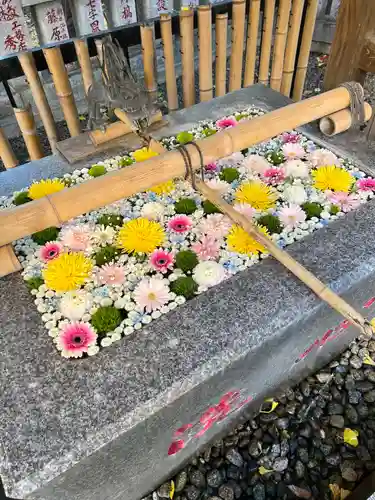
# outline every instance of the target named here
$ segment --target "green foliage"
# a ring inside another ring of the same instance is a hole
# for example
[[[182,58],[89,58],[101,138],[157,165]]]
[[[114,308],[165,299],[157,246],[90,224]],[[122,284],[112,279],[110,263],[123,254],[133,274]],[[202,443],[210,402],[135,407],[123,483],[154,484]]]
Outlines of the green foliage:
[[[205,200],[202,204],[203,209],[206,214],[208,214],[221,213],[220,209],[216,207],[213,203],[208,200]]]
[[[134,159],[128,156],[124,156],[124,157],[120,159],[118,163],[120,167],[123,167],[131,165],[136,162],[134,160]]]
[[[27,192],[21,192],[16,195],[13,200],[14,205],[16,205],[18,206],[29,202],[33,200],[27,195],[30,194],[26,191]]]
[[[91,319],[91,323],[94,328],[99,335],[103,335],[113,330],[118,327],[124,318],[122,311],[112,306],[106,307],[101,307],[92,315]]]
[[[193,141],[194,137],[193,134],[187,131],[184,131],[177,134],[176,138],[178,143],[181,144],[186,144],[192,141]]]
[[[175,205],[175,212],[178,214],[184,214],[188,215],[193,213],[196,211],[197,207],[196,203],[193,199],[189,198],[182,198],[176,202]]]
[[[27,280],[26,279],[26,284],[28,288],[30,291],[35,289],[38,290],[41,285],[44,284],[44,280],[40,277],[34,277]]]
[[[176,254],[175,261],[176,267],[180,268],[182,271],[187,272],[192,271],[198,264],[198,260],[197,256],[194,251],[188,250],[182,250]]]
[[[248,116],[248,115],[244,113],[240,113],[240,114],[235,116],[236,121],[240,121],[241,119],[249,117]]]
[[[71,187],[74,183],[73,179],[69,178],[65,178],[61,179],[63,183],[64,183],[66,187]]]
[[[188,299],[193,298],[198,288],[197,284],[192,277],[181,277],[171,283],[170,286],[171,291],[177,295],[181,295]]]
[[[332,205],[330,208],[330,213],[331,215],[335,215],[340,211],[340,207],[339,207],[336,205]]]
[[[102,215],[97,219],[97,223],[106,226],[104,227],[110,226],[114,228],[116,228],[122,226],[124,219],[125,218],[121,215],[111,213],[113,214],[104,214]]]
[[[98,177],[104,175],[107,171],[104,165],[94,165],[89,169],[88,174],[93,177]]]
[[[220,172],[219,177],[222,181],[224,181],[228,183],[231,183],[236,180],[240,177],[240,174],[236,168],[232,167],[226,167]]]
[[[266,227],[271,234],[274,233],[280,234],[282,231],[282,226],[278,217],[270,214],[267,214],[262,216],[257,219],[257,223],[262,226]]]
[[[310,218],[315,217],[319,218],[322,211],[323,211],[323,207],[319,203],[311,202],[307,202],[301,205],[302,209],[305,211],[307,219],[312,219]]]
[[[102,266],[111,262],[116,261],[118,257],[121,253],[121,250],[111,245],[107,245],[96,252],[94,256],[95,260],[97,266]]]
[[[40,245],[44,245],[48,242],[56,240],[60,230],[56,227],[50,227],[48,228],[43,230],[35,233],[31,236],[33,241]]]
[[[205,128],[204,130],[203,128],[202,134],[206,137],[208,137],[216,134],[218,132],[214,129],[210,128]]]
[[[274,165],[278,165],[284,162],[285,158],[283,153],[279,150],[275,150],[271,152],[270,152],[265,155],[265,158]]]

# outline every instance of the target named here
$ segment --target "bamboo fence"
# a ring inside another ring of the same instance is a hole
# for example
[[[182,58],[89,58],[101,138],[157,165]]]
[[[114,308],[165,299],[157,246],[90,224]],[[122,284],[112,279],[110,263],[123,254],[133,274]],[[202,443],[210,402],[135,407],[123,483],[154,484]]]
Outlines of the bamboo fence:
[[[0,129],[0,157],[3,162],[5,168],[10,169],[15,167],[18,165],[18,161],[8,140],[1,127]]]
[[[169,111],[174,111],[178,109],[178,98],[176,78],[174,55],[171,15],[167,14],[162,14],[160,17],[160,23],[165,65],[165,73],[168,105]]]
[[[215,97],[226,95],[226,77],[227,55],[227,38],[228,16],[227,12],[222,14],[216,14],[216,50],[215,73]]]
[[[26,146],[29,156],[31,160],[37,160],[43,157],[43,152],[39,137],[36,129],[34,117],[30,105],[24,108],[14,108],[14,113]]]
[[[259,83],[266,85],[268,85],[269,79],[269,68],[270,62],[272,41],[273,35],[273,30],[275,7],[275,0],[265,0],[265,6],[263,24],[263,30],[261,48],[260,62],[259,71]]]
[[[199,85],[200,99],[202,102],[211,100],[213,96],[212,58],[212,13],[210,5],[203,5],[198,8],[198,23],[199,45]]]
[[[141,38],[142,54],[144,70],[144,81],[145,87],[148,92],[155,92],[157,89],[157,85],[155,73],[155,62],[154,39],[154,33],[153,26],[141,26],[140,28]]]
[[[88,89],[92,86],[94,77],[93,76],[93,71],[90,58],[88,47],[86,41],[81,39],[74,40],[74,43],[78,61],[81,69],[84,88],[86,95],[88,94]]]
[[[251,0],[250,7],[248,25],[247,35],[246,52],[246,59],[244,81],[244,87],[254,84],[254,75],[256,63],[257,49],[258,34],[259,28],[260,6],[260,0]]]
[[[288,30],[288,26],[291,7],[291,0],[280,0],[278,12],[277,26],[276,31],[273,55],[273,59],[270,83],[270,87],[276,91],[280,91],[283,68],[286,43]]]
[[[232,41],[230,61],[229,91],[239,90],[242,86],[242,75],[243,61],[244,41],[246,10],[246,4],[245,0],[232,0]]]
[[[181,51],[182,69],[183,97],[184,105],[186,108],[195,104],[195,78],[194,55],[194,11],[191,9],[183,9],[180,13],[180,37]]]

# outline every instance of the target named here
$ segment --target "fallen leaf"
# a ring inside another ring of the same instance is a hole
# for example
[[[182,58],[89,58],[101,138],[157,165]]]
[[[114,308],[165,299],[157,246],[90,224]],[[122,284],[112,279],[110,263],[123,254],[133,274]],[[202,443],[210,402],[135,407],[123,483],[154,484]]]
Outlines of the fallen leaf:
[[[375,366],[375,361],[368,355],[366,355],[363,360],[363,363],[371,366]]]
[[[293,485],[288,485],[288,487],[297,498],[308,499],[312,498],[311,497],[311,492],[307,490],[297,486]]]
[[[352,491],[348,490],[341,489],[340,492],[340,500],[345,500],[345,498],[346,498],[352,493],[350,492]]]
[[[262,408],[260,409],[260,413],[270,413],[274,411],[277,407],[280,404],[272,398],[267,398],[269,399],[265,399],[264,403],[271,403],[271,409],[267,410],[265,410]]]
[[[273,470],[271,469],[266,469],[265,467],[261,466],[260,466],[258,470],[259,474],[263,475],[273,472]]]
[[[170,489],[169,498],[172,500],[174,496],[175,490],[175,484],[173,480],[171,480]]]
[[[358,435],[359,435],[358,431],[350,429],[351,428],[345,428],[344,431],[344,442],[354,447],[357,447],[358,445]]]
[[[332,496],[332,500],[345,500],[351,493],[351,491],[340,488],[340,486],[335,483],[333,484],[329,484],[329,489],[331,490]]]

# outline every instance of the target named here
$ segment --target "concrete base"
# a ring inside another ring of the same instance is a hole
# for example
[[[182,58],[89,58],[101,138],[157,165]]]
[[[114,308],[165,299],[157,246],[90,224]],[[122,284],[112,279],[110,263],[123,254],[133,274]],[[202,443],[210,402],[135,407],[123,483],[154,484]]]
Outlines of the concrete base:
[[[93,358],[69,362],[59,357],[48,339],[40,317],[20,275],[12,275],[0,280],[0,348],[3,358],[2,372],[6,383],[0,396],[2,415],[0,422],[0,473],[8,495],[15,498],[41,500],[138,500],[176,471],[199,449],[224,432],[236,421],[256,410],[265,398],[284,386],[293,384],[325,364],[357,336],[357,331],[271,258],[206,292],[136,334],[108,348]],[[371,202],[289,248],[292,255],[367,317],[375,315],[375,268],[373,220],[375,216],[375,202]],[[269,109],[282,106],[290,101],[268,88],[257,85],[176,113],[171,118],[169,134],[185,129],[203,118],[218,117],[252,104]],[[8,194],[36,179],[58,175],[81,167],[68,165],[56,155],[0,174],[0,195]],[[314,134],[314,128],[304,127],[305,133]]]

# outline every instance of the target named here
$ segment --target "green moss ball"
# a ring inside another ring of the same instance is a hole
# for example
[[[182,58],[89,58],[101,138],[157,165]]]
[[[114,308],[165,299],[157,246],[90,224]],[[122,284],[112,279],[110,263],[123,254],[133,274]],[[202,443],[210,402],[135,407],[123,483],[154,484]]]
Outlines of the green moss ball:
[[[262,216],[257,219],[257,223],[262,226],[266,227],[271,234],[274,233],[280,234],[282,231],[282,225],[278,217],[270,214],[267,214]]]
[[[89,169],[88,174],[93,177],[98,177],[103,175],[106,174],[107,171],[104,165],[94,165]]]
[[[184,214],[189,215],[195,212],[197,208],[196,202],[193,199],[189,198],[182,198],[176,202],[175,205],[175,212],[178,214]]]
[[[27,195],[30,194],[26,191],[27,192],[21,192],[16,195],[13,200],[14,205],[18,206],[29,202],[33,200]]]
[[[38,290],[41,285],[44,284],[44,280],[40,277],[34,277],[27,280],[26,279],[26,284],[28,288],[30,291],[35,289]]]
[[[111,245],[107,245],[96,252],[94,256],[96,265],[98,266],[102,266],[111,262],[115,262],[121,253],[120,249],[116,247]]]
[[[223,181],[228,182],[226,183],[231,183],[236,180],[240,177],[240,174],[236,168],[232,167],[227,167],[222,170],[219,175],[219,178]]]
[[[194,137],[193,134],[187,131],[184,131],[176,135],[177,142],[180,144],[186,144],[193,141]]]
[[[183,271],[186,272],[192,271],[198,264],[198,260],[197,256],[194,251],[188,250],[182,250],[176,254],[175,261],[175,265]]]
[[[181,277],[171,283],[170,286],[171,291],[178,295],[183,296],[187,299],[193,298],[195,294],[198,289],[198,285],[197,284],[192,277]]]
[[[40,245],[44,245],[48,242],[55,241],[57,238],[60,231],[57,227],[49,227],[44,230],[34,233],[31,237],[33,241]]]
[[[336,215],[339,211],[340,213],[340,208],[336,205],[332,205],[330,208],[330,214],[332,215]]]
[[[125,218],[121,215],[117,214],[103,214],[97,219],[97,223],[106,227],[109,226],[116,228],[122,226],[124,219]]]
[[[311,202],[307,202],[301,205],[302,209],[305,211],[307,219],[312,219],[310,218],[315,217],[319,218],[322,211],[323,211],[323,207],[319,203]]]
[[[274,165],[278,165],[284,162],[285,158],[283,153],[279,150],[275,150],[265,155],[266,159]]]
[[[221,211],[218,207],[208,200],[205,200],[202,204],[203,209],[206,215],[207,214],[221,213]]]
[[[122,311],[112,306],[106,307],[101,307],[92,315],[91,319],[91,323],[94,328],[99,335],[103,335],[113,330],[119,326],[122,321],[124,317]]]
[[[210,128],[205,128],[202,132],[202,135],[203,133],[204,137],[208,137],[216,134],[218,132],[214,129]]]

